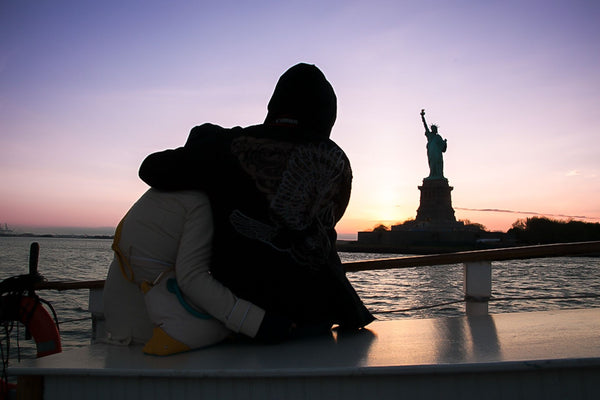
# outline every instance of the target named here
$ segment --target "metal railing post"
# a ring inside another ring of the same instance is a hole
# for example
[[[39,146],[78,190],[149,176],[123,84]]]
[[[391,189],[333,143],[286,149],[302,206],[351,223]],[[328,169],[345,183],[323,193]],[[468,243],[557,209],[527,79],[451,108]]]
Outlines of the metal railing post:
[[[491,296],[491,261],[473,261],[464,263],[464,279],[465,309],[467,316],[479,316],[488,314],[488,301]]]
[[[39,254],[39,250],[40,248],[38,242],[34,242],[30,244],[29,265],[29,274],[32,280],[39,276],[38,268]],[[26,326],[25,333],[25,340],[31,340],[31,334],[30,330]],[[35,291],[33,287],[28,291],[28,296],[33,297],[35,296]]]
[[[95,343],[101,341],[106,338],[107,334],[106,333],[105,320],[103,310],[103,288],[90,288],[89,293],[89,311],[92,317],[92,343]]]

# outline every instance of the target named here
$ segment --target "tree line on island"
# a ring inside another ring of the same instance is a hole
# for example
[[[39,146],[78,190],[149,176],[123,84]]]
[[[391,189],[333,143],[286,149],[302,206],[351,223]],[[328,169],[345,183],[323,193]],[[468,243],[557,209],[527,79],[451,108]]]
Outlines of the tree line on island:
[[[600,240],[600,223],[592,223],[573,220],[558,220],[541,217],[534,217],[530,218],[517,220],[507,232],[507,234],[513,236],[517,242],[529,244],[563,243],[572,242],[595,241]]]
[[[524,244],[538,244],[561,243],[592,241],[600,240],[600,223],[594,223],[572,220],[560,220],[543,217],[532,217],[524,219],[519,219],[513,223],[511,228],[505,233],[517,243]],[[472,222],[468,220],[460,220],[466,226],[483,231],[488,231],[482,224]],[[389,231],[390,227],[380,224],[373,228],[373,231]]]

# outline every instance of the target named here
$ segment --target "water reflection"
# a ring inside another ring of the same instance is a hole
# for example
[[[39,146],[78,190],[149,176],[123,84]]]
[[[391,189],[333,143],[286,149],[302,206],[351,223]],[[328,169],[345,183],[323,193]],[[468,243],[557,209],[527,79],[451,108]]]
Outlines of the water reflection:
[[[600,257],[556,257],[527,260],[514,260],[492,263],[492,300],[489,305],[489,313],[540,311],[589,307],[600,307]],[[348,273],[348,277],[363,300],[380,320],[407,318],[425,318],[464,315],[464,305],[460,303],[451,305],[425,309],[412,310],[413,308],[461,300],[463,296],[463,278],[462,265],[453,265]],[[403,255],[356,253],[339,253],[343,261],[354,261],[362,259],[391,258]],[[575,297],[583,295],[597,297],[574,299],[565,297]],[[543,300],[539,297],[551,297]],[[494,301],[507,298],[510,300]]]

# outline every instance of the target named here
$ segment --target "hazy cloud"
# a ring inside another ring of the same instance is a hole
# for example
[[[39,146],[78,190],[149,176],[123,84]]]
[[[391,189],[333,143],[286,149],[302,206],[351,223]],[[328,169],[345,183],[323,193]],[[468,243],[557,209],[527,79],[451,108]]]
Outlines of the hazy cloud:
[[[541,216],[554,217],[568,218],[581,219],[587,219],[600,220],[600,217],[577,216],[573,215],[555,214],[525,211],[508,210],[500,209],[490,209],[492,208],[484,209],[464,208],[458,207],[453,207],[457,210],[473,211],[484,212],[495,212],[516,214],[537,215]]]

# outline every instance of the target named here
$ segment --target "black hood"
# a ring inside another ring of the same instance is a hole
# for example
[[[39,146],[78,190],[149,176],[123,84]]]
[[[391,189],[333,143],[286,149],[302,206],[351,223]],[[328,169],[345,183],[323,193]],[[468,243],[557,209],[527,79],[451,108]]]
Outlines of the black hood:
[[[268,113],[264,124],[296,124],[306,136],[317,138],[328,138],[336,118],[337,100],[333,88],[324,75],[316,66],[300,63],[287,70],[279,79],[268,105]]]

